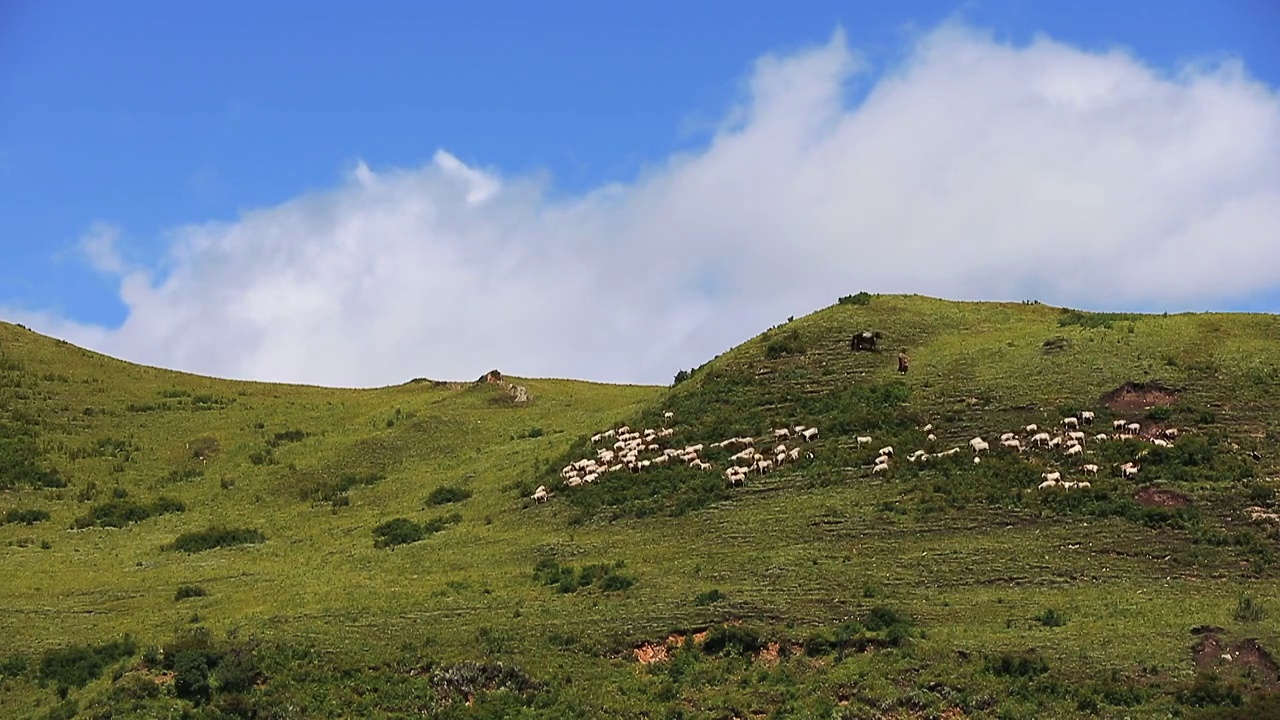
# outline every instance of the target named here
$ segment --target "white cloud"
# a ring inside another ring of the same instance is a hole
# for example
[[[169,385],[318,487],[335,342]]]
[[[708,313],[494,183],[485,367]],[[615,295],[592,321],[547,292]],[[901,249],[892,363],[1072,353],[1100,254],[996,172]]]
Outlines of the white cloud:
[[[816,309],[851,291],[914,292],[963,299],[1028,299],[1090,307],[1162,306],[1172,310],[1199,309],[1280,285],[1280,95],[1231,63],[1188,67],[1172,75],[1153,70],[1125,52],[1090,53],[1043,38],[1017,48],[953,24],[921,36],[906,62],[878,79],[856,108],[845,105],[847,84],[867,73],[839,32],[825,46],[756,63],[742,105],[729,112],[708,147],[649,167],[638,179],[558,202],[547,199],[542,181],[469,166],[443,150],[422,168],[375,171],[362,163],[334,190],[246,213],[235,223],[192,225],[174,230],[168,276],[156,281],[135,273],[121,281],[129,319],[118,329],[90,328],[45,318],[33,325],[128,359],[224,376],[348,385],[394,384],[415,376],[470,379],[493,367],[514,374],[660,383],[785,317]],[[98,232],[97,265],[122,272],[108,232]]]
[[[77,244],[77,248],[84,260],[95,270],[103,274],[118,275],[125,273],[127,267],[117,248],[120,232],[120,227],[107,223],[99,222],[93,224],[81,237]]]

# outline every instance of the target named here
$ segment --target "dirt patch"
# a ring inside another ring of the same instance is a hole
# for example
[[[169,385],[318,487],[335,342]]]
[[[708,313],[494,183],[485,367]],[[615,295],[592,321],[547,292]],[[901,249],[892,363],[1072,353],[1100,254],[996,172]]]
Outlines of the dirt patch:
[[[1100,401],[1112,411],[1118,413],[1133,413],[1147,410],[1155,406],[1170,406],[1177,400],[1179,391],[1156,382],[1144,383],[1130,381],[1111,391],[1102,395]]]
[[[1149,507],[1161,507],[1170,508],[1185,507],[1191,504],[1190,498],[1182,493],[1152,486],[1148,486],[1139,489],[1133,494],[1133,499],[1140,504]]]
[[[1265,508],[1256,506],[1246,507],[1245,511],[1253,522],[1280,522],[1280,514],[1270,511]]]
[[[670,659],[669,651],[665,644],[649,643],[636,648],[633,650],[636,660],[640,663],[645,665],[660,662],[664,662]]]
[[[770,642],[757,655],[755,659],[769,666],[773,666],[779,663],[781,647],[779,643],[775,642]]]
[[[1233,643],[1229,643],[1216,634],[1207,634],[1192,647],[1192,660],[1200,670],[1235,668],[1246,671],[1252,671],[1263,684],[1274,687],[1280,687],[1280,667],[1268,651],[1252,638],[1246,638]]]
[[[709,629],[704,631],[693,634],[692,636],[694,643],[699,645],[703,643],[710,633]]]

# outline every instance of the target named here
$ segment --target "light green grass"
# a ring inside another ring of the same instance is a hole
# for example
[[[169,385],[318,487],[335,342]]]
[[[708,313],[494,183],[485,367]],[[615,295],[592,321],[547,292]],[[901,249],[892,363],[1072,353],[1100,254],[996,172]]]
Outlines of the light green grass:
[[[914,711],[923,716],[961,707],[971,716],[1076,714],[1082,689],[1104,681],[1161,688],[1134,708],[1102,705],[1102,716],[1162,716],[1176,703],[1166,695],[1193,682],[1192,626],[1220,625],[1226,638],[1255,637],[1265,648],[1280,649],[1280,605],[1275,569],[1239,548],[1208,545],[1203,531],[1154,526],[1026,501],[926,501],[941,471],[906,470],[871,477],[868,452],[852,445],[861,428],[823,432],[812,462],[752,481],[723,500],[680,514],[637,518],[610,502],[612,482],[646,483],[623,472],[594,488],[606,508],[585,521],[570,488],[558,487],[550,504],[534,506],[524,496],[587,445],[586,436],[622,422],[648,427],[674,407],[678,441],[713,442],[722,430],[758,436],[780,422],[839,426],[825,400],[852,389],[903,382],[909,391],[907,404],[857,415],[890,423],[880,435],[903,456],[924,441],[911,425],[933,421],[944,447],[1032,423],[1054,423],[1065,408],[1094,408],[1103,427],[1111,417],[1098,397],[1126,381],[1158,381],[1183,389],[1179,420],[1209,410],[1217,421],[1194,429],[1221,437],[1222,467],[1245,463],[1252,479],[1227,481],[1202,473],[1180,484],[1156,469],[1142,477],[1189,494],[1205,528],[1245,534],[1275,551],[1277,532],[1241,517],[1248,488],[1275,487],[1274,439],[1280,414],[1280,319],[1258,315],[1146,316],[1101,327],[1059,324],[1063,312],[1041,305],[953,303],[915,296],[876,296],[868,306],[835,306],[787,324],[720,356],[674,389],[521,378],[534,400],[517,407],[497,385],[414,383],[366,391],[216,380],[130,365],[0,323],[0,410],[25,413],[47,462],[69,481],[68,488],[0,490],[0,513],[11,507],[47,509],[48,522],[0,527],[0,658],[131,634],[143,645],[163,643],[198,619],[217,636],[257,637],[271,648],[260,699],[320,716],[394,716],[416,712],[599,716],[682,712],[689,716]],[[907,614],[924,633],[907,647],[848,658],[791,658],[776,667],[737,658],[639,667],[629,653],[637,643],[734,619],[785,645],[881,604]],[[473,707],[443,703],[424,678],[394,669],[398,663],[453,663],[467,659],[517,664],[545,686],[531,698],[491,693]],[[533,565],[547,554],[576,565],[622,560],[637,584],[624,592],[561,594],[532,580]],[[120,529],[67,529],[91,504],[77,499],[93,483],[102,502],[119,486],[140,503],[173,496],[188,508]],[[187,555],[161,549],[180,533],[215,524],[260,529],[267,543]],[[371,528],[396,516],[422,521],[457,510],[464,521],[411,545],[375,550]],[[1050,663],[1052,679],[1010,681],[983,671],[981,658],[1033,648]],[[53,707],[57,697],[28,676],[0,680],[0,715]],[[345,508],[304,499],[306,489],[349,473],[382,473],[384,480],[350,490]],[[116,701],[109,675],[70,695],[83,714]],[[1241,592],[1262,600],[1271,612],[1247,626],[1231,617]],[[850,353],[849,335],[865,328],[884,332],[878,353]],[[105,437],[137,447],[128,459],[83,456]],[[432,490],[445,485],[468,487],[471,498],[441,507],[426,503]],[[250,462],[274,434],[296,429],[308,436],[276,446],[271,464]],[[801,353],[768,359],[767,344],[791,331]],[[1034,618],[1050,607],[1066,615],[1066,625],[1047,628]],[[174,602],[182,584],[200,584],[209,596]],[[694,596],[715,587],[725,594],[718,604],[695,606]],[[913,362],[905,378],[896,373],[896,351],[905,347]],[[289,662],[291,648],[313,648],[320,660]],[[218,446],[201,461],[191,450],[209,436]],[[183,469],[203,474],[178,483],[165,478]],[[1065,350],[1046,352],[1045,340],[1066,338]],[[969,483],[963,466],[949,483]],[[1117,480],[1098,483],[1122,494]],[[1254,449],[1262,462],[1238,458]]]

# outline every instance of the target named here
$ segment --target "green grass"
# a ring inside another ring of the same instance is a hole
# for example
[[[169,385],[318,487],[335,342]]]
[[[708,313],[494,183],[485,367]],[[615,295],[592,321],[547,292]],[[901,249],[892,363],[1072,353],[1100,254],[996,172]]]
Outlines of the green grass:
[[[1245,507],[1276,508],[1276,435],[1280,428],[1280,319],[1263,315],[1095,315],[1030,304],[951,303],[919,296],[857,296],[764,333],[689,372],[672,388],[513,378],[534,397],[521,405],[497,385],[422,381],[367,391],[223,381],[124,363],[0,323],[0,518],[0,617],[0,716],[178,716],[184,709],[208,716],[398,717],[739,716],[813,717],[936,716],[959,707],[968,717],[1095,716],[1108,717],[1223,716],[1267,706],[1266,678],[1223,663],[1199,670],[1192,660],[1193,627],[1212,626],[1224,645],[1249,639],[1280,653],[1280,622],[1262,607],[1277,594],[1277,526],[1250,520]],[[703,451],[715,471],[675,467],[609,474],[579,489],[562,486],[559,468],[594,451],[589,436],[618,424],[659,428],[668,409],[679,447],[804,423],[822,430],[800,461],[731,489],[719,473],[735,449]],[[1184,428],[1171,450],[1087,441],[1085,460],[1003,452],[994,438],[1026,424],[1055,425],[1064,412],[1092,408],[1102,429],[1117,418]],[[1099,398],[1128,381],[1164,384],[1181,392],[1169,408],[1112,412]],[[1054,468],[1077,480],[1082,461],[1103,467],[1090,492],[1037,493],[1040,473]],[[952,460],[916,465],[905,455],[927,444],[923,424],[935,424],[936,448],[964,447]],[[185,510],[71,529],[80,518],[131,518],[165,498]],[[1185,507],[1148,507],[1133,492],[1149,486],[1187,498]],[[674,635],[667,660],[641,666],[632,650]],[[373,531],[391,522],[422,537],[387,549]],[[882,332],[879,352],[849,352],[850,335],[868,329]],[[1139,481],[1122,481],[1114,467],[1145,449]],[[993,454],[974,466],[966,442],[977,434],[991,441]],[[870,474],[876,448],[898,450],[890,473]],[[555,491],[546,505],[528,499],[540,483]],[[911,372],[900,376],[895,357],[906,349]],[[208,594],[175,603],[186,585]]]

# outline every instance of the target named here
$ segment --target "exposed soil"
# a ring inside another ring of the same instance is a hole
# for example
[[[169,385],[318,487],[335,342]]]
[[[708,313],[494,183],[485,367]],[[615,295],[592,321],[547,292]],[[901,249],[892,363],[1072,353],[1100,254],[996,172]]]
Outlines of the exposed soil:
[[[670,658],[666,644],[649,643],[634,649],[635,658],[638,662],[645,665],[669,660]]]
[[[1148,410],[1152,407],[1172,405],[1177,399],[1179,391],[1156,382],[1146,383],[1129,381],[1117,388],[1101,396],[1100,401],[1115,413],[1131,413]]]
[[[775,641],[767,644],[765,648],[756,656],[757,660],[767,665],[771,666],[775,665],[779,662],[781,645]]]
[[[1182,493],[1152,486],[1139,488],[1132,497],[1138,503],[1148,507],[1164,507],[1169,508],[1184,507],[1190,505],[1190,498]]]
[[[1246,638],[1233,643],[1229,643],[1216,634],[1207,634],[1192,647],[1192,659],[1196,666],[1202,670],[1234,667],[1243,670],[1251,669],[1263,684],[1274,687],[1280,686],[1280,667],[1268,651],[1259,644],[1256,639]]]

